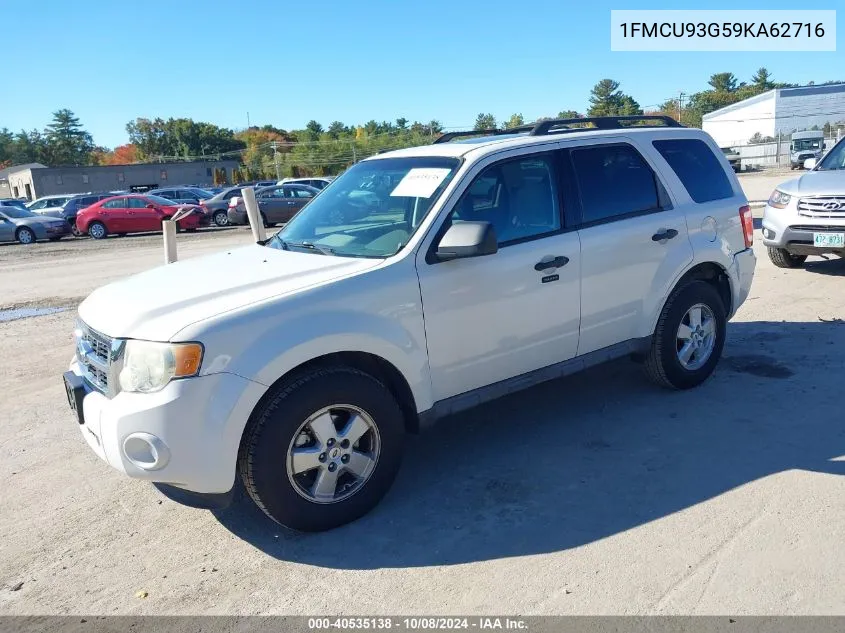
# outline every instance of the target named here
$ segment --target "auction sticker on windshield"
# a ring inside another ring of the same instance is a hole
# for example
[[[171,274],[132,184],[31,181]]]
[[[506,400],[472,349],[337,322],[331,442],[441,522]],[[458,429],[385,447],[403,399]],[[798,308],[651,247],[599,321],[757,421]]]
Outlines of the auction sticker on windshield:
[[[411,168],[389,195],[393,197],[414,197],[429,198],[448,175],[452,169],[444,168]]]

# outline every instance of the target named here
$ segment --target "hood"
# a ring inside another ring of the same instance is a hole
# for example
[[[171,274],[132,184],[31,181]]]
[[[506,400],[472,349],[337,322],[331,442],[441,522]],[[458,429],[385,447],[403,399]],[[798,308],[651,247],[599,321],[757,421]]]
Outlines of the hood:
[[[845,196],[845,170],[823,170],[808,172],[798,178],[780,184],[776,188],[786,193],[797,196],[824,195],[840,195]]]
[[[165,265],[99,288],[79,305],[79,317],[91,327],[109,336],[165,341],[170,339],[186,326],[244,306],[293,293],[377,266],[382,260],[375,259],[347,258],[278,250],[254,245]]]
[[[37,215],[33,217],[17,218],[11,218],[13,223],[19,225],[24,226],[28,225],[31,226],[36,224],[49,225],[64,223],[63,218],[59,217],[58,218],[50,215]]]

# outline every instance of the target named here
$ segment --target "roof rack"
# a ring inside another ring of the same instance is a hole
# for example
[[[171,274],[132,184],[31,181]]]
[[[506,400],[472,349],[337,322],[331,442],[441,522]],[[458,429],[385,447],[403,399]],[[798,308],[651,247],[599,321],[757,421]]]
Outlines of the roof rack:
[[[511,134],[525,132],[529,132],[535,127],[535,123],[531,123],[512,128],[504,129],[493,129],[475,130],[459,131],[444,133],[435,140],[433,144],[445,143],[455,138],[477,136],[491,136]]]
[[[626,115],[622,116],[591,117],[559,119],[550,119],[503,130],[495,129],[454,132],[445,133],[436,139],[434,143],[445,143],[455,138],[480,135],[492,136],[526,132],[531,136],[538,136],[595,129],[599,130],[622,129],[633,127],[685,127],[674,119],[665,115]],[[593,128],[577,127],[565,127],[569,125],[582,125],[591,123]],[[640,125],[629,125],[636,122],[644,122]]]

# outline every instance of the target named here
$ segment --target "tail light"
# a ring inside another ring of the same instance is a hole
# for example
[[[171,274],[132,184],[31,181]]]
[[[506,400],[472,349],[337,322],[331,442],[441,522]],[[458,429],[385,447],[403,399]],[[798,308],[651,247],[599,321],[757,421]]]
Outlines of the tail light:
[[[741,220],[743,229],[745,245],[746,249],[752,247],[753,243],[753,233],[754,229],[753,222],[753,215],[750,206],[745,205],[739,208],[739,213]]]

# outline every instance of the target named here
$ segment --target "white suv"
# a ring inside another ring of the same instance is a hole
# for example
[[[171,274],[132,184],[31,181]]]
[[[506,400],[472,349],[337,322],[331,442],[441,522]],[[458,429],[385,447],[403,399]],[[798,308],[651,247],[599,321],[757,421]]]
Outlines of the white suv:
[[[385,153],[353,165],[266,242],[161,267],[96,290],[78,307],[77,354],[63,378],[84,437],[99,457],[131,477],[152,481],[166,494],[192,506],[211,507],[228,503],[238,476],[255,503],[277,522],[301,530],[325,530],[362,516],[383,497],[400,467],[404,436],[445,415],[614,358],[628,356],[642,362],[651,378],[665,387],[684,389],[698,386],[715,370],[725,340],[726,324],[748,295],[755,267],[751,213],[730,165],[709,135],[660,117],[547,121],[505,133],[450,142],[457,134],[444,135],[436,144]]]

